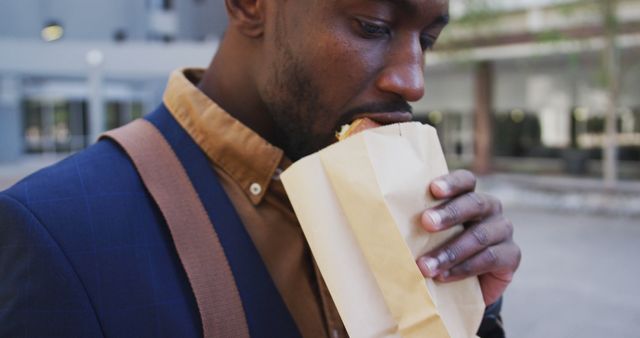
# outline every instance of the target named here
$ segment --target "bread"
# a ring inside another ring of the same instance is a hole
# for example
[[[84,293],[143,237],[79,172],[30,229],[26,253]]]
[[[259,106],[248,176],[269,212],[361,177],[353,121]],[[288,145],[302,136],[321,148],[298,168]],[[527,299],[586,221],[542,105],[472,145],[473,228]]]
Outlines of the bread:
[[[336,133],[336,137],[338,141],[342,141],[348,137],[368,129],[375,128],[382,125],[368,118],[361,118],[354,121],[349,125],[343,125],[340,131]]]

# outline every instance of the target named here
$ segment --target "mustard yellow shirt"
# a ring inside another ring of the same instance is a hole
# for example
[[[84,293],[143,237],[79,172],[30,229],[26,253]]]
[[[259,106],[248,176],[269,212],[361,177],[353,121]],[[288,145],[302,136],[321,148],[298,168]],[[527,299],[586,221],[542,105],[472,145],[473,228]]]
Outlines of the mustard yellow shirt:
[[[303,337],[347,337],[346,332],[331,298],[312,257],[278,174],[291,163],[280,150],[226,112],[196,87],[204,70],[194,69],[173,71],[163,98],[164,103],[178,122],[206,154],[263,260],[275,284]]]

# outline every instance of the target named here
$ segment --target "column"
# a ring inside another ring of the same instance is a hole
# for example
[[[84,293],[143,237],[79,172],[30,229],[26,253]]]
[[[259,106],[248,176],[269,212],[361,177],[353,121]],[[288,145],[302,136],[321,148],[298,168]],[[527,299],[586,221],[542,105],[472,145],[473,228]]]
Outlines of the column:
[[[86,56],[86,60],[89,67],[88,76],[88,89],[89,87],[88,106],[89,110],[88,115],[88,140],[87,144],[90,145],[96,142],[99,136],[105,130],[105,105],[103,95],[103,70],[104,56],[102,52],[98,50],[90,50]]]
[[[475,100],[474,137],[474,145],[475,155],[473,164],[473,168],[476,174],[482,175],[490,173],[492,168],[492,120],[493,98],[493,68],[492,63],[487,60],[476,65],[475,76]]]
[[[20,105],[21,97],[21,85],[19,76],[9,75],[0,76],[0,145],[0,163],[4,163],[14,161],[19,158],[22,153],[23,143],[23,137],[21,120],[21,109]]]

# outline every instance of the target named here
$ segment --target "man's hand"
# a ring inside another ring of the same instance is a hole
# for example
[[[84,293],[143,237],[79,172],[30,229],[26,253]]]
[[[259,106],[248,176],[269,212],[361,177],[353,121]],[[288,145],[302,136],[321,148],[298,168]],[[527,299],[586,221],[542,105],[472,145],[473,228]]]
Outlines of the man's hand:
[[[456,281],[471,276],[478,275],[486,306],[490,305],[499,299],[510,282],[521,260],[521,250],[513,241],[513,224],[502,215],[502,206],[499,200],[491,196],[474,192],[476,183],[476,177],[469,171],[460,170],[434,180],[428,187],[435,198],[441,200],[450,200],[423,213],[422,218],[422,225],[428,232],[435,232],[447,229],[458,224],[464,224],[465,231],[439,248],[428,253],[418,259],[418,264],[423,274],[442,282]]]

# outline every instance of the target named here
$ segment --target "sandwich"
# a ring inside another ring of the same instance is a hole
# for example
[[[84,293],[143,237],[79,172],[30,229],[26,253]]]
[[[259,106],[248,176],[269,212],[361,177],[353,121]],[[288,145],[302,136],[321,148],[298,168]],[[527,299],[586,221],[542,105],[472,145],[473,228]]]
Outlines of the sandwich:
[[[336,132],[336,137],[339,142],[349,137],[365,130],[374,128],[382,126],[382,125],[371,119],[364,117],[366,118],[360,118],[356,120],[350,124],[346,124],[341,127],[340,131]]]

